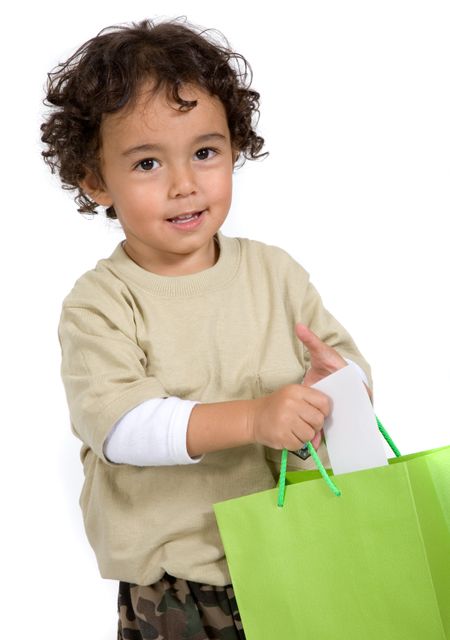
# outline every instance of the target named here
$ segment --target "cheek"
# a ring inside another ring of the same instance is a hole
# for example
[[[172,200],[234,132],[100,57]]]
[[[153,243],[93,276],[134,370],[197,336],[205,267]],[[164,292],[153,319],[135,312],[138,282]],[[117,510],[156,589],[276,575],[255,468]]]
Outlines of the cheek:
[[[133,180],[124,184],[118,195],[122,202],[137,208],[138,209],[142,206],[148,205],[149,203],[157,201],[159,192],[155,187],[149,184],[149,181],[144,179],[142,180]]]
[[[218,175],[213,178],[211,177],[207,182],[207,187],[210,195],[213,200],[217,201],[226,202],[231,199],[232,186],[231,173],[229,174]]]

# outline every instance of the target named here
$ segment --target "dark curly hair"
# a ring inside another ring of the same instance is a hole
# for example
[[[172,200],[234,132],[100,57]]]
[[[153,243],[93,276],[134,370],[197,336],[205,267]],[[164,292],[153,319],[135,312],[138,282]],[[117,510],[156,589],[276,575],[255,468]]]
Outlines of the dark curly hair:
[[[96,213],[97,203],[91,200],[80,188],[80,183],[90,171],[103,184],[99,159],[101,146],[100,127],[103,114],[113,113],[133,103],[143,82],[152,80],[154,92],[164,89],[168,98],[185,110],[195,108],[197,101],[184,101],[178,93],[184,83],[196,85],[222,101],[226,112],[232,145],[243,159],[254,159],[267,156],[268,152],[259,154],[265,140],[254,132],[259,118],[259,93],[249,88],[252,78],[251,68],[243,56],[231,50],[229,43],[219,31],[225,46],[204,35],[210,30],[200,30],[187,22],[183,17],[158,23],[151,20],[108,27],[83,45],[65,62],[58,65],[48,75],[44,105],[52,108],[41,127],[41,140],[48,146],[41,154],[53,173],[58,172],[64,189],[79,191],[75,199],[80,213]],[[105,210],[108,218],[118,218],[111,205]]]

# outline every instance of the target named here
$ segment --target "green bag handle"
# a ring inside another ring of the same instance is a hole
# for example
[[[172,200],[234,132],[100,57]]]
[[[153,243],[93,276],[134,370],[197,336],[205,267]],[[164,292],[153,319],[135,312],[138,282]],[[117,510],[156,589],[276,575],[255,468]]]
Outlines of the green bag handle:
[[[335,484],[327,473],[318,455],[311,442],[307,443],[308,450],[325,482],[336,496],[340,496],[342,492]],[[277,503],[279,507],[283,507],[285,497],[286,475],[288,451],[287,449],[283,449],[282,453],[280,471],[279,482],[278,501]],[[401,456],[400,452],[389,435],[388,433],[379,420],[377,416],[375,416],[379,430],[393,451],[396,457]]]

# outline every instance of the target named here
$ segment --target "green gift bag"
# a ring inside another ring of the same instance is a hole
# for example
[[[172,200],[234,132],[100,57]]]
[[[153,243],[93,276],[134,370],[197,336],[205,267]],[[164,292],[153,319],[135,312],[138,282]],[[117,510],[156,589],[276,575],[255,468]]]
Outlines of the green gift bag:
[[[336,497],[318,471],[280,472],[280,488],[218,503],[214,507],[247,640],[450,640],[450,446],[391,459],[388,466],[339,475],[335,480],[341,493]],[[280,491],[285,497],[279,504]]]

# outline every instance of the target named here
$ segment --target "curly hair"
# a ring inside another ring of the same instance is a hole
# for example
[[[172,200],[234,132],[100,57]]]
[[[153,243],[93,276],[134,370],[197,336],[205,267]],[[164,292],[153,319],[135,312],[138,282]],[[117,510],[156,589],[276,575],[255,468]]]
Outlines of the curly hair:
[[[97,203],[90,199],[80,188],[80,183],[90,171],[102,183],[100,164],[101,134],[100,128],[103,115],[116,112],[133,103],[144,81],[152,80],[154,93],[163,88],[168,98],[179,105],[180,110],[189,110],[196,106],[197,100],[185,101],[178,94],[184,83],[195,85],[220,99],[225,108],[232,145],[243,159],[254,159],[267,156],[268,152],[259,154],[265,140],[256,134],[255,129],[259,119],[259,93],[249,88],[252,80],[252,72],[249,64],[241,54],[232,51],[228,42],[220,32],[225,44],[220,44],[204,34],[211,30],[202,31],[187,22],[183,15],[184,25],[179,22],[180,18],[158,23],[151,20],[108,27],[80,47],[67,61],[56,66],[48,75],[44,105],[52,108],[41,127],[41,140],[48,146],[41,154],[53,173],[58,172],[64,189],[79,191],[75,199],[80,213],[96,214]],[[114,219],[118,218],[111,205],[106,210],[106,217]]]

